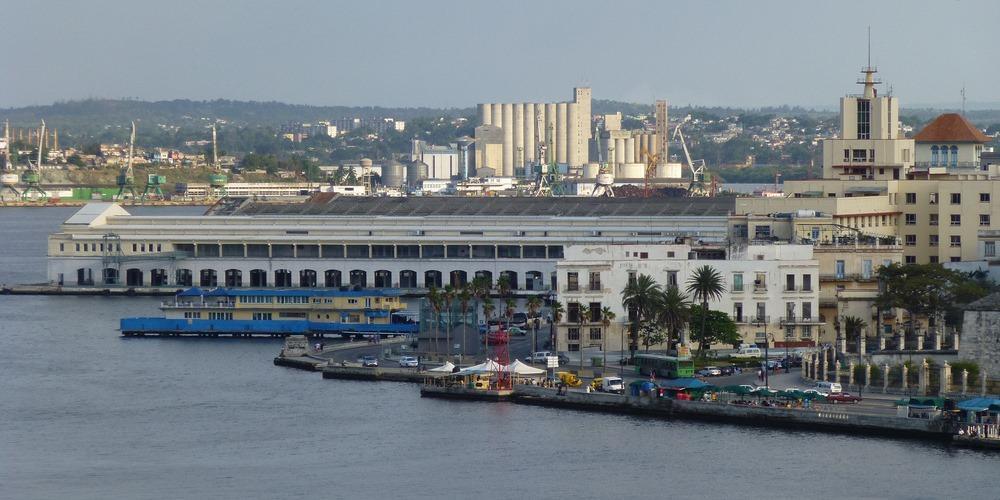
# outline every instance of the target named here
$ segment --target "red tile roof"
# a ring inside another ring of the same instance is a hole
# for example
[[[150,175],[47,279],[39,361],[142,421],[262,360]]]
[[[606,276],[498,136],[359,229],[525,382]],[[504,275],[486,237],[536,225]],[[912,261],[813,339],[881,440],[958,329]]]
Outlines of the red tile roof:
[[[947,113],[939,116],[914,136],[915,142],[920,143],[944,142],[951,143],[988,143],[991,139],[958,113]]]

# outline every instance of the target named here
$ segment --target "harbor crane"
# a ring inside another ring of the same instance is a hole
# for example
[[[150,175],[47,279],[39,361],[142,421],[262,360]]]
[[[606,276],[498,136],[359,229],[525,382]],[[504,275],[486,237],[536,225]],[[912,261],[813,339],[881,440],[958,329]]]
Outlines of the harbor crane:
[[[9,121],[5,121],[3,141],[0,145],[0,149],[3,153],[3,157],[0,158],[2,170],[0,174],[0,201],[9,198],[16,200],[20,198],[21,194],[17,188],[20,178],[14,170],[12,162],[10,160],[11,153],[10,152],[11,147]]]
[[[22,200],[27,200],[32,198],[32,193],[36,194],[38,199],[43,199],[48,197],[47,193],[41,188],[40,181],[40,170],[42,165],[43,159],[44,140],[46,127],[44,120],[42,120],[38,136],[38,150],[36,163],[33,166],[30,159],[28,159],[28,169],[22,176],[22,180],[26,185],[24,189],[21,193]]]
[[[649,197],[651,193],[651,184],[652,180],[655,175],[656,166],[659,164],[660,153],[653,154],[647,147],[643,151],[646,158],[646,162],[644,174],[644,184],[643,197]]]
[[[683,150],[688,167],[692,175],[692,179],[688,189],[690,196],[705,196],[709,194],[705,184],[704,179],[706,172],[706,164],[704,159],[692,160],[682,129],[682,125],[688,122],[692,119],[691,115],[687,115],[675,128],[672,138],[672,140],[679,140]]]
[[[613,184],[613,176],[609,171],[608,164],[603,160],[600,138],[600,131],[595,126],[595,133],[598,155],[599,171],[595,179],[595,183],[592,196],[597,197],[614,197]]]
[[[225,198],[227,194],[226,188],[228,183],[228,176],[222,172],[218,162],[216,125],[213,123],[211,128],[212,138],[212,173],[209,177],[209,184],[212,197]]]
[[[136,132],[135,124],[132,120],[128,154],[126,162],[121,168],[116,180],[119,189],[117,193],[114,197],[115,200],[123,200],[128,198],[135,199],[140,197],[137,194],[134,179],[133,165],[134,147]]]

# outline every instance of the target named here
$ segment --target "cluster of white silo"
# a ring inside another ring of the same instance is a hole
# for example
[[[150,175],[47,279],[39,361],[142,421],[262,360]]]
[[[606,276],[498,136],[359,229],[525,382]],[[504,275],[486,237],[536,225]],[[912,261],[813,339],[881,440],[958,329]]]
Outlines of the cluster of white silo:
[[[487,134],[502,133],[502,146],[500,155],[478,154],[476,168],[491,167],[504,176],[514,176],[516,171],[542,162],[563,164],[572,167],[580,167],[589,161],[588,146],[590,137],[591,97],[591,88],[575,88],[573,101],[553,103],[487,103],[478,105],[478,120],[480,126],[489,126],[477,130],[477,148],[480,140],[480,132]],[[542,149],[539,145],[544,145],[544,157],[540,156]]]

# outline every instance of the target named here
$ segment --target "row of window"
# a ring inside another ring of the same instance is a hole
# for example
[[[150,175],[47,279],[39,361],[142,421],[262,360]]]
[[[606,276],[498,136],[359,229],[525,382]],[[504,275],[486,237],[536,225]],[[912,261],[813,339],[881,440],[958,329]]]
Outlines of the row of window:
[[[209,312],[208,315],[210,320],[233,320],[233,312]]]
[[[256,312],[252,313],[252,320],[273,320],[273,313],[269,312]]]
[[[583,318],[581,322],[581,304],[577,302],[570,302],[567,304],[566,315],[566,322],[570,323],[591,322],[599,322],[603,319],[601,302],[591,302],[587,305],[588,317]]]
[[[745,315],[744,307],[742,302],[734,302],[733,319],[739,323],[749,321],[768,321],[766,306],[766,302],[757,302],[755,315],[751,317]],[[812,302],[801,302],[800,308],[797,307],[795,302],[786,302],[785,314],[784,318],[789,321],[800,319],[803,320],[811,320],[813,316],[813,306]],[[801,316],[796,314],[797,309],[801,310]]]
[[[904,257],[904,262],[907,264],[917,264],[916,257],[917,256],[909,255]],[[931,255],[929,258],[929,263],[935,264],[940,262],[939,256],[935,255]],[[960,262],[962,257],[958,256],[951,256],[949,259],[950,262]]]
[[[567,272],[567,278],[566,291],[579,291],[580,287],[579,272]],[[587,287],[588,290],[593,291],[597,291],[601,290],[601,272],[589,272]]]
[[[954,145],[950,146],[941,146],[933,145],[931,148],[931,166],[958,166],[958,147]],[[949,158],[949,151],[950,153],[950,161]]]
[[[917,246],[917,235],[913,234],[904,235],[904,244],[907,246]],[[961,236],[957,235],[950,235],[950,247],[955,247],[953,248],[961,247]],[[939,246],[939,235],[929,235],[929,239],[928,243],[930,247],[935,247]]]
[[[905,204],[917,204],[917,193],[909,192],[905,194]],[[961,193],[950,193],[950,203],[954,205],[960,205],[962,202],[962,198]],[[989,203],[991,200],[991,193],[983,192],[979,194],[979,201],[982,203]],[[933,205],[938,203],[939,198],[938,193],[930,193],[928,202]]]
[[[905,225],[917,225],[917,214],[912,213],[908,213],[904,215]],[[979,226],[991,226],[991,214],[979,214]],[[950,226],[961,226],[961,214],[950,214]],[[929,225],[934,226],[939,225],[939,214],[929,214]]]
[[[75,252],[121,252],[121,243],[75,243]],[[156,243],[132,243],[132,253],[149,253],[162,251],[162,244]],[[60,243],[59,248],[60,252],[65,252],[65,243]]]

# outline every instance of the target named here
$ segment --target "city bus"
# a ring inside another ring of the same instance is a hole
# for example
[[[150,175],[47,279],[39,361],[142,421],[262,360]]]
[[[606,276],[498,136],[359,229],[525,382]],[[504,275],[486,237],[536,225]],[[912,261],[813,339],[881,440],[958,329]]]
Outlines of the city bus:
[[[637,354],[634,358],[637,373],[643,376],[647,376],[654,373],[656,377],[666,378],[686,378],[694,376],[694,363],[692,359],[687,357],[678,357],[655,354]]]

